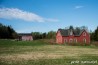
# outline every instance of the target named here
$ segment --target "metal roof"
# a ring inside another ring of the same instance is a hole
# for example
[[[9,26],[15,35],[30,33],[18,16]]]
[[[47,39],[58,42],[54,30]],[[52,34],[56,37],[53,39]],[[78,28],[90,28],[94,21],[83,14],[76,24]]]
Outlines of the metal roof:
[[[73,29],[75,30],[69,29],[58,29],[59,32],[60,30],[61,35],[64,36],[69,36],[70,34],[70,32],[72,32],[74,36],[80,36],[81,35],[84,30],[85,32],[85,29],[79,30]]]

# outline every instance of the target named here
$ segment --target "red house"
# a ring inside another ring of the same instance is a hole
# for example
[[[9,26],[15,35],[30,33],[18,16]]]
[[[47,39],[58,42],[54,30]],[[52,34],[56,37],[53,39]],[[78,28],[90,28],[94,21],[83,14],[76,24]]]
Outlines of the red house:
[[[18,35],[18,39],[24,41],[29,41],[33,40],[33,37],[31,33],[19,33]]]
[[[67,43],[78,43],[76,42],[81,43],[85,43],[89,44],[90,42],[90,35],[89,34],[85,29],[77,30],[73,29],[75,30],[71,29],[58,29],[57,33],[56,34],[56,43],[60,44]]]

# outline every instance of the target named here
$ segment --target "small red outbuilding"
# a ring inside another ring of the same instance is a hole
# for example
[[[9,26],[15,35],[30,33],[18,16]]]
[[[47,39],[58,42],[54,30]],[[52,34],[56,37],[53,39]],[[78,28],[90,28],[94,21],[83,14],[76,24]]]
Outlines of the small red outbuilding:
[[[90,42],[90,36],[88,32],[84,29],[79,30],[77,31],[78,30],[68,29],[58,29],[57,33],[56,34],[56,43],[60,44],[67,43],[78,43],[76,42],[81,43],[85,43],[89,44]]]
[[[24,41],[32,41],[33,39],[33,37],[31,33],[19,33],[18,35],[18,39]]]

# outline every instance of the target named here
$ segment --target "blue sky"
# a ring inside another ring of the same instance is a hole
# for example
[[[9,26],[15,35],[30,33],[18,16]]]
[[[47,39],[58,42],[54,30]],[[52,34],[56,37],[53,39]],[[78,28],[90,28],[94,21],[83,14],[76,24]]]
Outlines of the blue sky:
[[[64,28],[68,26],[73,25],[74,27],[79,26],[77,27],[83,26],[87,26],[89,30],[95,30],[98,25],[98,0],[0,0],[0,23],[7,25],[11,25],[16,31],[16,32],[20,33],[33,32],[37,31],[40,32],[47,32],[51,30],[56,31],[59,29],[57,28]]]

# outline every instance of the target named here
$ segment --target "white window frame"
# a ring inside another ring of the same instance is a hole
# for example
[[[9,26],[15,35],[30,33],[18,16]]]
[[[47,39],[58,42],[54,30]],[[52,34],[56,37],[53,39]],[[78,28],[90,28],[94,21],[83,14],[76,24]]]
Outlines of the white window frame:
[[[77,43],[77,38],[76,39],[75,37],[74,42]]]
[[[71,39],[70,37],[69,42],[72,43],[73,41],[72,37]]]
[[[64,43],[67,43],[67,39],[64,39]]]
[[[86,43],[86,38],[85,39],[84,37],[83,42]]]

